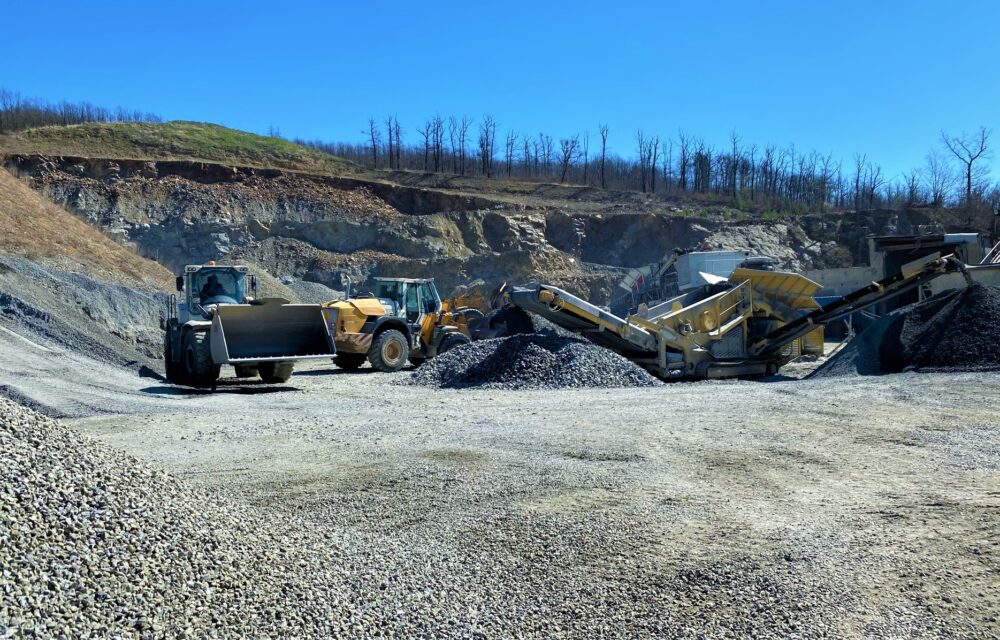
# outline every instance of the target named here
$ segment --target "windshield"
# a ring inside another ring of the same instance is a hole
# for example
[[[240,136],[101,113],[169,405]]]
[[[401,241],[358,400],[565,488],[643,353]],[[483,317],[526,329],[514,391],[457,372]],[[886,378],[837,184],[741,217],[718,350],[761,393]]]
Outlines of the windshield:
[[[245,299],[244,280],[244,274],[231,270],[219,270],[203,269],[193,275],[191,279],[192,289],[191,294],[194,301],[202,305],[223,303],[234,304],[240,303]]]
[[[377,281],[375,285],[374,297],[381,299],[386,299],[394,302],[398,302],[400,297],[400,289],[403,284],[399,282],[383,281]]]

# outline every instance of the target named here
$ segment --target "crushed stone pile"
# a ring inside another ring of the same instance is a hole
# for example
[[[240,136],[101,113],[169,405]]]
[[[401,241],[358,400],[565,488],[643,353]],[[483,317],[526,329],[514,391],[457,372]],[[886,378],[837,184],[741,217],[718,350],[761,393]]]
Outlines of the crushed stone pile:
[[[883,359],[890,366],[901,365],[905,368],[927,370],[1000,370],[1000,289],[982,285],[973,285],[954,294],[937,297],[913,308],[907,315],[900,332],[901,362],[894,362],[890,354],[883,352]]]
[[[474,342],[451,350],[429,361],[412,373],[406,383],[441,388],[478,388],[516,390],[529,389],[553,389],[581,387],[649,387],[664,384],[639,366],[613,352],[571,335],[542,328],[539,332]]]
[[[162,355],[162,332],[159,327],[160,314],[166,303],[167,295],[133,289],[122,285],[101,281],[79,273],[69,272],[21,258],[0,255],[0,324],[19,333],[28,333],[43,340],[102,361],[129,367],[140,365],[158,366]]]
[[[308,548],[302,523],[269,522],[230,503],[216,503],[168,475],[147,468],[134,459],[69,431],[57,422],[0,397],[0,606],[0,637],[184,637],[193,632],[203,636],[207,630],[224,630],[227,637],[298,637],[335,636],[350,616],[333,606],[345,596],[336,589],[345,581],[329,558],[335,546],[325,540],[322,551]]]
[[[814,376],[823,377],[846,375],[875,375],[908,371],[1000,371],[1000,289],[978,284],[966,288],[947,291],[883,317],[870,326],[815,372]]]

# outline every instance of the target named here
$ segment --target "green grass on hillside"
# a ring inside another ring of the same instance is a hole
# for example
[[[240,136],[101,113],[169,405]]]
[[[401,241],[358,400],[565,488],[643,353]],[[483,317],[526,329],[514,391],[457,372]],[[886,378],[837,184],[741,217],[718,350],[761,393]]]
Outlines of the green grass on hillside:
[[[0,155],[12,153],[151,160],[189,160],[215,162],[244,166],[287,169],[324,173],[342,173],[354,165],[338,157],[298,145],[283,139],[258,135],[211,124],[181,121],[164,123],[95,123],[66,126],[51,126],[28,130],[0,137]]]

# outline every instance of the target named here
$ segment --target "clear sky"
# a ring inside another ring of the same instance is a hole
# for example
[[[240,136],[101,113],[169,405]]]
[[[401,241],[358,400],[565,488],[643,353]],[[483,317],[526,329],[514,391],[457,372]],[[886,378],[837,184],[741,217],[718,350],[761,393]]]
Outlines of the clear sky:
[[[429,115],[493,114],[501,129],[562,136],[610,124],[610,144],[620,153],[632,155],[636,128],[668,138],[681,129],[721,146],[734,128],[747,143],[788,145],[831,153],[848,163],[855,152],[865,152],[893,175],[920,163],[928,150],[939,145],[940,132],[996,128],[993,179],[1000,179],[1000,2],[960,0],[728,0],[693,2],[421,2],[175,1],[117,2],[8,2],[0,26],[5,53],[0,59],[0,86],[34,97],[79,100],[156,112],[166,118],[210,121],[260,133],[276,125],[285,136],[361,142],[368,115],[397,114],[414,142],[418,125]]]

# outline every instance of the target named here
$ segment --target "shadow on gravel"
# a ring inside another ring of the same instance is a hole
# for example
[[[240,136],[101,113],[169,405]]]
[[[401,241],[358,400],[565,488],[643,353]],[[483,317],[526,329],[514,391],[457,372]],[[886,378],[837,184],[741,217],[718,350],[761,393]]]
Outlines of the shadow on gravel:
[[[163,382],[167,381],[166,380],[165,376],[164,376],[150,367],[144,365],[139,367],[137,374],[141,377],[154,379]]]
[[[284,386],[240,386],[221,384],[215,390],[168,386],[159,386],[147,387],[140,390],[142,393],[171,396],[196,396],[222,394],[255,395],[298,391],[298,387]]]
[[[348,370],[335,368],[328,369],[297,371],[293,374],[296,376],[314,376],[337,375],[365,375],[379,373],[374,369],[370,368],[366,368],[354,370]],[[414,371],[414,367],[407,366],[400,370],[403,372]]]
[[[773,375],[763,377],[749,378],[756,382],[765,383],[796,381],[800,381],[805,378],[778,373]]]

